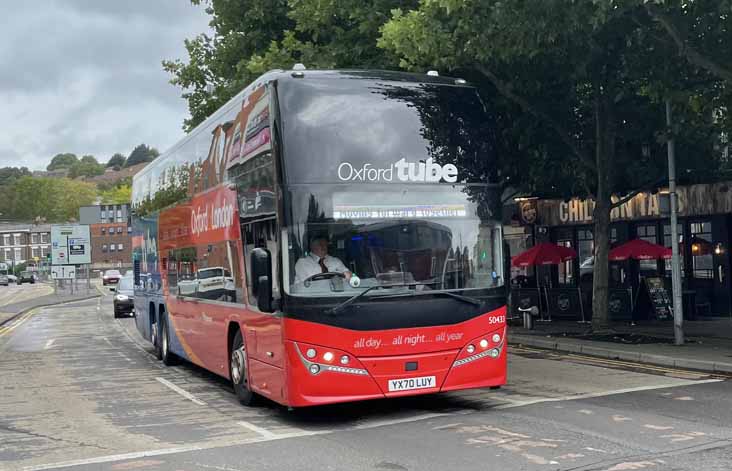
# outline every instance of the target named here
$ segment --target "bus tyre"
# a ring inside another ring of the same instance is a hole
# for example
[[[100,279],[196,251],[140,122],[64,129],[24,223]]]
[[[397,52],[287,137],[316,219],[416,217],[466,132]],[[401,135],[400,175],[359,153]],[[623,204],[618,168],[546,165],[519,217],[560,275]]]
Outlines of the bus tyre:
[[[243,341],[241,331],[238,331],[231,345],[230,374],[233,388],[241,404],[247,406],[251,406],[255,404],[256,396],[249,388],[248,382],[247,359],[246,350]]]
[[[170,341],[169,329],[167,325],[167,321],[165,319],[161,319],[161,330],[160,334],[161,354],[161,359],[163,363],[167,366],[171,366],[176,365],[175,356],[170,350]]]
[[[158,327],[158,323],[152,323],[151,326],[151,342],[153,345],[155,353],[156,360],[162,360],[162,348],[159,337],[158,332],[159,332]]]

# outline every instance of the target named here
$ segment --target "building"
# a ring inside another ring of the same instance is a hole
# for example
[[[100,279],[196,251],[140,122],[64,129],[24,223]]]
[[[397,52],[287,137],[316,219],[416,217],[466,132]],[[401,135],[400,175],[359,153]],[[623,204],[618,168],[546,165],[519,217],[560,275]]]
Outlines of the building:
[[[679,218],[678,232],[681,258],[685,316],[728,316],[732,314],[732,259],[730,251],[732,240],[732,182],[678,186]],[[547,241],[573,248],[577,253],[577,258],[560,265],[523,269],[532,286],[547,286],[554,290],[573,289],[591,293],[592,275],[594,267],[593,200],[546,200],[521,198],[505,208],[506,241],[513,256],[537,242]],[[640,239],[670,248],[672,244],[667,192],[641,193],[612,211],[609,235],[611,247],[635,239]],[[671,265],[670,259],[610,262],[611,316],[613,305],[635,304],[638,295],[643,288],[642,280],[650,277],[670,279]]]
[[[92,269],[120,268],[128,268],[132,266],[131,245],[132,238],[131,229],[131,216],[129,204],[111,204],[107,205],[81,206],[79,210],[79,223],[90,225],[90,233],[92,248]]]
[[[127,222],[123,223],[104,223],[90,224],[90,232],[92,247],[92,269],[120,268],[128,268],[132,266],[131,235],[131,226]]]
[[[21,264],[27,264],[36,265],[49,254],[51,250],[50,231],[50,225],[20,224],[10,224],[4,223],[0,225],[0,261],[10,266]]]
[[[118,204],[100,205],[82,206],[79,210],[79,223],[84,224],[119,223],[124,223],[130,226],[131,222],[130,204]]]

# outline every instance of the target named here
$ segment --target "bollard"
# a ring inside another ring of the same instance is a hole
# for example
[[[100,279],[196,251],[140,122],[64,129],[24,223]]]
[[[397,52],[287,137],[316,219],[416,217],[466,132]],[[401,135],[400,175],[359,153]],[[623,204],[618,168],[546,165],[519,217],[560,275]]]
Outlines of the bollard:
[[[525,329],[532,330],[533,328],[533,318],[531,312],[527,311],[523,312],[523,325]]]

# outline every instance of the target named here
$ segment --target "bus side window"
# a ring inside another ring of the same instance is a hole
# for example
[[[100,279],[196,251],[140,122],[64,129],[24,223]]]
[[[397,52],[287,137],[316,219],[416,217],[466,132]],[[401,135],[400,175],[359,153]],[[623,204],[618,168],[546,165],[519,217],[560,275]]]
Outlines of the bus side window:
[[[272,294],[275,299],[279,297],[278,266],[277,255],[278,251],[277,246],[277,239],[278,233],[276,220],[273,218],[243,225],[242,228],[246,273],[246,280],[249,303],[256,306],[257,302],[252,286],[251,268],[249,259],[251,252],[254,248],[263,248],[268,250],[272,258]]]

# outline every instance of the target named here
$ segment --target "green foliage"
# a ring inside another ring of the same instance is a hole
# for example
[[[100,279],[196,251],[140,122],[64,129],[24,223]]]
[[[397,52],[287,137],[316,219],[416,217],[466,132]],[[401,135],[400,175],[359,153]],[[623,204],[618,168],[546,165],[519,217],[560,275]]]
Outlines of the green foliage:
[[[125,156],[119,153],[115,153],[106,164],[107,168],[111,167],[118,170],[125,166],[126,160],[127,160]]]
[[[80,181],[63,178],[40,178],[29,176],[23,176],[4,189],[4,196],[0,201],[0,210],[5,218],[23,221],[31,221],[40,216],[50,223],[65,222],[78,217],[79,206],[92,204],[96,197],[96,188],[91,184]]]
[[[143,143],[135,147],[126,160],[124,167],[130,167],[141,163],[150,162],[157,158],[160,154],[158,150]]]
[[[76,155],[72,153],[61,153],[55,155],[50,163],[47,167],[47,170],[50,171],[61,169],[70,169],[74,164],[78,162],[78,159]]]
[[[94,156],[89,155],[85,155],[78,161],[71,166],[69,174],[69,178],[86,177],[91,177],[103,174],[106,168],[98,162]]]
[[[130,203],[131,199],[131,187],[128,183],[127,185],[119,185],[104,191],[99,191],[99,195],[102,204],[121,204]]]
[[[205,4],[212,19],[210,24],[216,33],[213,38],[203,35],[185,41],[189,62],[178,60],[163,62],[164,69],[172,75],[171,83],[181,88],[188,103],[191,117],[184,122],[186,130],[191,130],[262,73],[275,68],[291,68],[294,63],[301,62],[310,68],[395,68],[399,60],[388,50],[376,48],[380,28],[389,17],[392,9],[417,7],[417,0],[289,0],[191,0],[195,4]]]
[[[0,188],[12,184],[16,180],[21,177],[26,176],[30,176],[31,172],[25,167],[4,167],[0,169]]]

